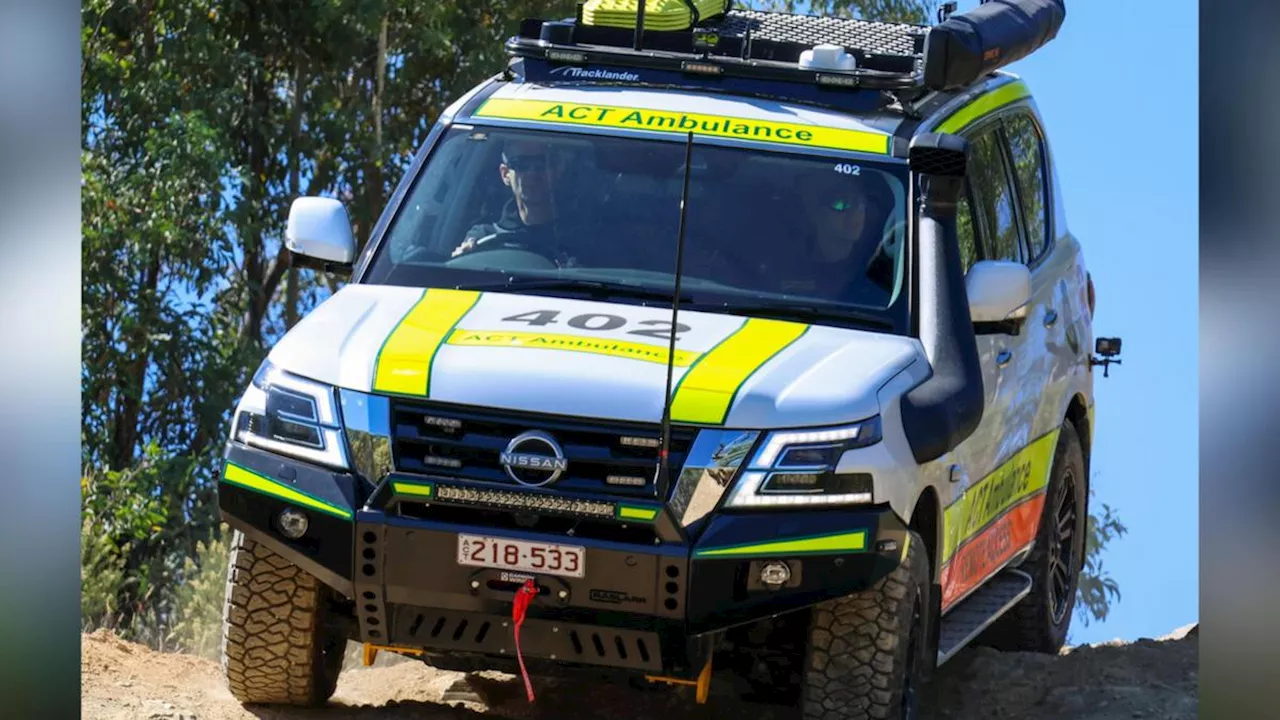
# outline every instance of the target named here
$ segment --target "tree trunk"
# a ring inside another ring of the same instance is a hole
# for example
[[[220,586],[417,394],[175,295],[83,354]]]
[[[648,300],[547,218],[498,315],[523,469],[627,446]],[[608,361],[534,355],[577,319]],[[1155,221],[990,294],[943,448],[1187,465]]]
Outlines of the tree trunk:
[[[291,195],[295,199],[300,196],[300,149],[303,105],[302,58],[298,57],[295,63],[292,81],[293,87],[293,106],[291,118],[290,167],[289,187]],[[299,270],[291,264],[287,272],[284,315],[286,331],[294,326],[298,320],[299,302]],[[281,253],[288,252],[282,248]]]
[[[133,359],[118,379],[118,388],[121,396],[110,435],[111,445],[108,461],[111,469],[121,469],[133,464],[139,436],[139,424],[146,379],[146,372],[151,358],[149,332],[155,312],[154,302],[161,268],[161,252],[158,245],[153,245],[152,253],[140,283],[137,307],[137,323],[127,344],[135,351]]]
[[[359,234],[357,238],[358,249],[362,249],[364,241],[370,234],[380,212],[384,201],[382,165],[384,161],[382,124],[384,111],[383,104],[389,17],[385,13],[382,18],[378,40],[374,73],[374,91],[371,104],[371,110],[374,123],[374,132],[373,145],[366,161],[365,184],[365,211],[359,223]]]

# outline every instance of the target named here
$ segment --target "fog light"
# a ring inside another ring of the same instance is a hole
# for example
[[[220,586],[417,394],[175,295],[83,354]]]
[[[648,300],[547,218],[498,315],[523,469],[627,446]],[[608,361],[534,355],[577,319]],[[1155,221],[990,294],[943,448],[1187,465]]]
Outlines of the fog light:
[[[789,567],[785,562],[767,562],[762,568],[760,576],[761,583],[773,588],[777,588],[786,584],[792,575]]]
[[[281,512],[278,518],[278,525],[282,534],[291,539],[297,539],[302,537],[307,531],[309,524],[307,516],[301,511],[292,508],[288,508]]]

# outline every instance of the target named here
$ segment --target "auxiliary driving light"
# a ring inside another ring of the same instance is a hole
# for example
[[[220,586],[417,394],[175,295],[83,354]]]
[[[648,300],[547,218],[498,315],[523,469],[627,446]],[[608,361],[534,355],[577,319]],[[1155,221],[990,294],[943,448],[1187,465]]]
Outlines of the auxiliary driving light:
[[[278,525],[282,534],[291,539],[295,540],[301,538],[306,532],[309,525],[309,521],[305,513],[292,508],[287,508],[281,512],[278,518]]]
[[[786,584],[792,575],[789,566],[783,562],[774,561],[764,564],[761,570],[760,579],[763,584],[772,588],[778,588]]]

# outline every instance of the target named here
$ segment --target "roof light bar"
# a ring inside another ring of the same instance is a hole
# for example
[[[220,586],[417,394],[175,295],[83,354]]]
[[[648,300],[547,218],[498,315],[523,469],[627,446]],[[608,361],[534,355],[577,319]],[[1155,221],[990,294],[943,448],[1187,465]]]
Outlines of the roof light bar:
[[[548,48],[545,53],[545,56],[548,60],[575,64],[584,64],[588,61],[586,54],[578,51],[569,51],[552,48]]]
[[[822,73],[818,73],[815,78],[818,85],[848,88],[855,88],[861,86],[861,79],[857,76]]]
[[[687,61],[683,61],[681,68],[684,72],[695,74],[718,76],[724,74],[724,68],[718,64],[706,62]]]

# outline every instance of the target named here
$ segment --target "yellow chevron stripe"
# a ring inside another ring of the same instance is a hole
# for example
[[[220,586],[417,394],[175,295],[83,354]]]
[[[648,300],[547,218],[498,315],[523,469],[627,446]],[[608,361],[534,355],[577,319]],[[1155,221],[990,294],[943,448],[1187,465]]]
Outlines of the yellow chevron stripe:
[[[431,497],[433,494],[433,484],[392,482],[392,487],[395,494],[416,496],[423,497]]]
[[[758,369],[801,336],[810,327],[805,324],[765,319],[750,319],[744,325],[697,361],[684,375],[675,391],[671,406],[672,421],[711,424],[722,424],[741,385]]]
[[[748,556],[800,554],[815,553],[853,552],[866,550],[866,530],[823,536],[713,548],[695,550],[695,557]]]
[[[431,288],[425,291],[420,299],[388,336],[378,355],[373,386],[373,391],[425,397],[429,394],[431,365],[443,340],[479,299],[480,292]]]
[[[1004,106],[1031,95],[1029,89],[1022,80],[1009,83],[978,97],[958,110],[937,126],[937,132],[946,133],[956,133],[980,118]]]
[[[619,519],[632,519],[646,521],[652,521],[657,517],[659,512],[658,508],[623,505],[619,505],[615,516]]]
[[[945,521],[943,563],[950,561],[960,545],[976,535],[1019,502],[1044,490],[1048,483],[1059,432],[1055,429],[1035,440],[1017,452],[992,472],[969,487],[961,497],[944,510]]]
[[[230,484],[263,494],[281,499],[347,520],[353,517],[351,510],[320,499],[290,486],[229,462],[225,466],[221,479]]]

